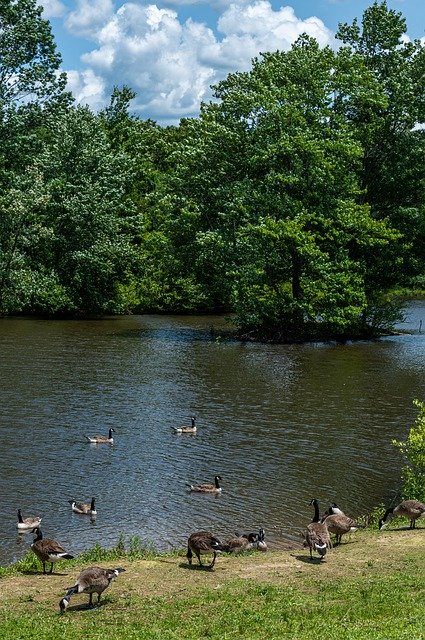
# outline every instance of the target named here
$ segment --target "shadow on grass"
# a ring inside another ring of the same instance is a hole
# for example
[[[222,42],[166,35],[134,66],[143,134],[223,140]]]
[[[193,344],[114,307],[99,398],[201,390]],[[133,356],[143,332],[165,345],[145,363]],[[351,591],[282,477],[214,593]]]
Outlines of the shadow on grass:
[[[210,567],[209,565],[203,565],[195,564],[189,565],[188,563],[182,562],[180,564],[179,562],[179,567],[187,570],[196,571],[206,571],[210,572],[214,571],[214,567]]]
[[[310,557],[310,555],[293,555],[293,557],[297,559],[299,561],[303,562],[307,564],[320,564],[327,561],[317,556]]]
[[[94,603],[96,604],[91,605],[87,602],[68,606],[64,614],[60,614],[65,616],[69,613],[78,612],[94,612],[100,609],[104,606],[110,602],[108,600],[104,600],[99,603]]]
[[[19,573],[25,575],[34,575],[47,576],[45,577],[52,576],[67,576],[70,574],[66,573],[62,573],[53,571],[52,573],[48,572],[44,573],[43,572],[42,570],[33,570],[27,569],[29,570],[19,570]]]

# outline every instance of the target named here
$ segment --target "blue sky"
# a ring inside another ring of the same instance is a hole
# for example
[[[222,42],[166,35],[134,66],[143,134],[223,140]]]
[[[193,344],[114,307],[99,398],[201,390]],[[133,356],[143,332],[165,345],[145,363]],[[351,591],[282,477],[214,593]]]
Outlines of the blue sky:
[[[210,86],[231,72],[249,69],[253,57],[266,50],[287,50],[301,33],[306,32],[315,37],[321,45],[335,45],[334,36],[339,22],[351,22],[356,16],[360,21],[364,10],[372,4],[372,0],[293,0],[287,3],[274,0],[162,0],[155,1],[89,0],[39,0],[44,9],[44,17],[50,20],[58,49],[63,57],[63,69],[68,75],[69,87],[78,101],[96,110],[108,104],[113,87],[127,84],[138,94],[131,107],[141,118],[151,118],[162,124],[177,123],[181,117],[197,116],[201,101],[208,101],[211,96]],[[387,0],[387,6],[403,14],[407,21],[407,37],[425,40],[425,0]]]

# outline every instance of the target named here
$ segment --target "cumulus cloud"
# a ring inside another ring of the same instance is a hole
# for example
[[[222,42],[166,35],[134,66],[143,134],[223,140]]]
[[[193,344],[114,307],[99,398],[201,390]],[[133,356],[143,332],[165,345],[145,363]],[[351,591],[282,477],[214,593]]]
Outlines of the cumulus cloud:
[[[210,85],[216,83],[230,72],[249,70],[252,58],[262,52],[276,50],[287,50],[300,34],[305,32],[314,37],[323,45],[333,43],[333,35],[317,17],[300,20],[289,6],[274,10],[268,0],[238,0],[232,3],[224,2],[214,30],[204,23],[190,19],[181,21],[176,9],[127,1],[115,10],[110,0],[78,0],[77,8],[67,16],[65,24],[71,32],[89,38],[95,43],[95,47],[81,58],[85,66],[85,72],[68,72],[70,88],[79,102],[86,102],[93,108],[107,104],[113,86],[127,84],[138,93],[132,106],[143,117],[150,117],[164,123],[177,122],[181,117],[198,115],[200,101],[208,101],[211,97]]]
[[[112,0],[78,0],[76,9],[68,14],[65,24],[69,31],[75,35],[96,39],[96,32],[109,22],[113,15],[113,4]]]
[[[38,0],[37,4],[43,7],[43,17],[46,19],[62,17],[66,13],[66,8],[64,4],[61,0]]]

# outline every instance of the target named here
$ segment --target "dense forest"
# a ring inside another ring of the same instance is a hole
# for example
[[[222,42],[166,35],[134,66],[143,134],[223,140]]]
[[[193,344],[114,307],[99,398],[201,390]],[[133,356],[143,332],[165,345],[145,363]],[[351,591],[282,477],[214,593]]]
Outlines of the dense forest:
[[[279,340],[370,337],[388,330],[400,312],[393,293],[405,289],[425,289],[425,184],[424,173],[425,129],[425,48],[420,41],[407,41],[405,19],[382,2],[375,2],[364,12],[361,22],[338,25],[338,49],[321,48],[313,38],[302,35],[287,52],[264,53],[252,61],[251,70],[231,74],[214,87],[214,100],[200,106],[200,117],[181,120],[178,126],[162,127],[131,115],[132,88],[115,87],[108,107],[97,113],[77,104],[66,88],[66,76],[59,73],[61,60],[49,26],[35,0],[0,0],[0,314],[38,314],[52,317],[153,312],[182,313],[231,312],[240,336]]]

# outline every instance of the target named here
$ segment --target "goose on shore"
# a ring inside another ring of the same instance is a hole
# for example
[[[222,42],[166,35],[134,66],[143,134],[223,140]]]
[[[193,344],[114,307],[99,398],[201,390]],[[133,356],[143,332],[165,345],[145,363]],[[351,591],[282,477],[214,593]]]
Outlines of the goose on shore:
[[[208,568],[213,569],[216,559],[217,553],[223,551],[223,546],[220,540],[210,532],[204,531],[200,531],[194,533],[189,536],[188,540],[187,557],[190,566],[192,563],[192,558],[194,553],[198,559],[200,566],[204,566],[201,560],[201,555],[209,554],[213,554],[213,559]]]
[[[381,529],[388,523],[387,520],[391,520],[392,518],[397,516],[406,518],[410,520],[410,529],[414,529],[416,526],[416,520],[421,517],[425,517],[425,504],[415,500],[405,500],[396,506],[387,509],[384,515],[379,522],[379,529]]]
[[[33,531],[36,535],[32,544],[31,549],[43,564],[43,574],[46,574],[46,563],[51,563],[50,573],[52,573],[53,567],[53,563],[65,559],[73,559],[74,556],[68,553],[57,541],[48,538],[44,539],[41,531],[39,527],[36,527]]]
[[[264,528],[260,528],[258,535],[257,544],[257,549],[264,552],[268,550],[267,544],[265,541],[265,532]]]
[[[194,492],[207,493],[221,493],[222,489],[220,485],[221,476],[217,475],[214,478],[214,484],[205,483],[197,485],[188,484],[190,491]]]
[[[120,573],[126,571],[121,566],[113,569],[106,569],[98,567],[90,567],[83,570],[78,576],[75,584],[71,587],[67,589],[67,593],[61,600],[59,605],[60,609],[60,613],[64,613],[69,605],[71,597],[75,594],[85,593],[89,594],[89,607],[93,607],[92,600],[93,594],[97,593],[98,597],[97,604],[99,604],[101,595],[110,584]]]
[[[332,545],[329,533],[328,528],[325,522],[320,522],[319,511],[319,501],[315,498],[310,501],[309,505],[314,507],[315,513],[312,522],[307,527],[304,534],[306,544],[310,550],[310,557],[313,558],[312,554],[313,550],[317,551],[321,559],[325,556],[327,549],[331,549]]]
[[[17,513],[18,517],[17,527],[19,532],[31,531],[40,525],[42,518],[34,516],[30,516],[23,518],[22,516],[21,509],[18,509]]]
[[[81,514],[95,516],[97,513],[95,506],[95,497],[92,497],[91,502],[87,503],[77,502],[73,500],[67,500],[71,505],[72,510],[76,513]]]
[[[244,534],[235,533],[235,536],[228,539],[222,545],[222,551],[229,553],[236,553],[246,551],[257,548],[258,534],[254,533]]]
[[[357,522],[353,519],[345,515],[339,507],[333,506],[334,502],[329,508],[326,516],[322,518],[322,522],[325,522],[330,533],[336,535],[336,544],[341,544],[342,535],[350,532],[354,532],[361,528],[364,528],[364,525]]]
[[[175,433],[187,433],[191,434],[196,433],[197,429],[195,422],[197,417],[193,416],[192,415],[191,422],[191,426],[172,427]]]
[[[114,428],[110,428],[107,437],[98,435],[94,436],[90,436],[84,435],[84,436],[88,441],[89,442],[93,444],[113,444],[114,439],[112,435],[115,431],[115,429]]]

